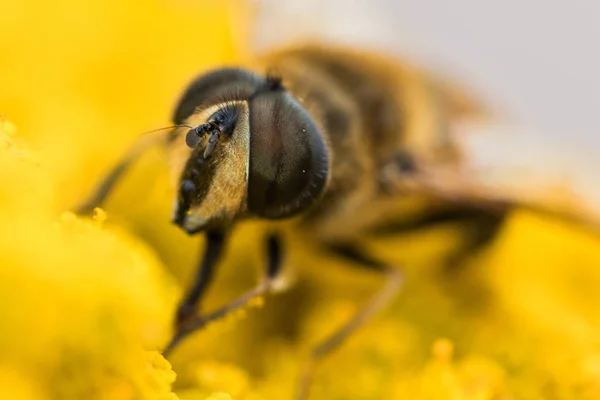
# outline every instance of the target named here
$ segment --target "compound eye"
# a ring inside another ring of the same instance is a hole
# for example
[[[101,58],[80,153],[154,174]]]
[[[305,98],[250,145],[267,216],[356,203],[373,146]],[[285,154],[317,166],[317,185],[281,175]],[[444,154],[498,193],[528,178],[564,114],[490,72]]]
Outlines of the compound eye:
[[[307,209],[318,199],[324,190],[328,178],[329,166],[328,152],[322,135],[308,112],[286,91],[263,92],[249,102],[250,118],[250,150],[248,188],[248,208],[251,213],[261,217],[274,219],[290,217]]]

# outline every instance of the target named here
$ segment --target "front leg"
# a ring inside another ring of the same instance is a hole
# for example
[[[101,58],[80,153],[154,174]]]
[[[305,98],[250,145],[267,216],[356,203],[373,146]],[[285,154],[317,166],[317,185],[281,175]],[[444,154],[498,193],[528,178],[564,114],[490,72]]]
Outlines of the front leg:
[[[195,314],[197,304],[198,304],[212,280],[214,270],[223,253],[226,242],[226,232],[219,229],[206,232],[206,243],[203,257],[201,258],[195,279],[192,285],[188,290],[178,308],[176,316],[176,327],[179,331],[185,323]]]
[[[230,313],[243,307],[251,300],[268,292],[272,287],[273,283],[281,271],[283,256],[282,246],[280,238],[277,234],[272,234],[267,237],[266,243],[267,257],[267,266],[264,277],[259,284],[244,294],[212,312],[202,315],[196,315],[192,314],[188,316],[183,323],[179,325],[176,333],[170,342],[162,352],[165,357],[186,337],[192,333],[202,328],[209,323],[222,318]],[[189,294],[194,294],[198,292],[195,285]],[[207,248],[205,259],[209,253],[211,249]],[[185,299],[191,299],[195,296],[189,296]],[[180,307],[180,311],[184,306],[185,302]],[[204,276],[201,270],[199,276]]]

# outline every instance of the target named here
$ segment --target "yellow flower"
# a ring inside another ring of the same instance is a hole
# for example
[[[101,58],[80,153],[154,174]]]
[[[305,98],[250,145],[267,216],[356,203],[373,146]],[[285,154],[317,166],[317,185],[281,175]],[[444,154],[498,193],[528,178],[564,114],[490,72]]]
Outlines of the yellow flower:
[[[174,302],[176,290],[155,255],[138,241],[126,233],[104,229],[99,221],[82,220],[68,213],[58,217],[48,210],[47,203],[55,194],[42,167],[32,162],[25,149],[9,145],[0,149],[0,217],[3,222],[0,232],[1,277],[0,282],[0,319],[4,328],[0,331],[0,371],[6,371],[7,382],[25,382],[34,388],[23,389],[23,394],[13,398],[27,398],[26,393],[34,390],[51,398],[145,399],[172,398],[170,385],[175,379],[168,363],[156,352],[148,353],[146,349],[160,347],[169,333],[170,307]]]

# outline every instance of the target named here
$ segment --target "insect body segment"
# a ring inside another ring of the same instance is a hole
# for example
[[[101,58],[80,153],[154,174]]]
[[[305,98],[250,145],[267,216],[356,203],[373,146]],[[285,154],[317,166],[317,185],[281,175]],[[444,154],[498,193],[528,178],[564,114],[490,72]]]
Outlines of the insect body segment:
[[[249,147],[248,126],[248,108],[245,102],[237,101],[211,105],[188,118],[189,125],[196,127],[186,131],[179,128],[168,143],[170,162],[174,181],[179,183],[178,198],[175,204],[173,221],[189,233],[193,233],[226,226],[243,214],[246,209],[247,167]],[[195,146],[190,148],[189,143]]]

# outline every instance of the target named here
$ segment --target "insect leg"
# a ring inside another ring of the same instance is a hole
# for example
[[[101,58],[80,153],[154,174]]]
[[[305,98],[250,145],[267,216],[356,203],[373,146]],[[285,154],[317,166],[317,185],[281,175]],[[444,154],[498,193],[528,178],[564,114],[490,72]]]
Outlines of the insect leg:
[[[226,238],[226,233],[221,230],[213,230],[206,233],[206,241],[204,253],[200,261],[196,276],[192,286],[191,286],[181,302],[178,308],[176,316],[176,325],[178,328],[181,326],[195,314],[196,306],[208,287],[211,281],[215,267],[222,255],[225,246]]]
[[[267,253],[268,259],[266,273],[262,280],[259,284],[249,291],[220,308],[212,312],[190,318],[181,326],[163,352],[165,357],[186,337],[190,334],[204,327],[209,323],[222,318],[228,314],[245,306],[251,300],[268,292],[271,288],[274,281],[280,272],[282,263],[282,247],[280,239],[275,233],[267,237]]]
[[[426,214],[399,221],[389,220],[370,228],[369,233],[376,237],[410,234],[448,224],[455,224],[467,229],[463,244],[449,256],[446,262],[447,270],[450,271],[463,264],[471,256],[492,243],[502,226],[506,214],[502,212],[494,213],[484,210],[461,206],[438,210],[433,210]]]
[[[464,265],[467,260],[474,255],[482,251],[491,244],[497,236],[502,227],[505,220],[504,215],[488,214],[483,214],[471,222],[470,231],[463,246],[449,256],[446,262],[446,272],[456,271],[460,266]]]
[[[454,208],[447,208],[439,210],[432,210],[422,214],[413,216],[409,218],[403,218],[400,220],[388,219],[375,224],[369,228],[369,234],[375,237],[384,237],[414,233],[422,231],[446,224],[453,224],[451,223],[463,224],[468,223],[487,215],[477,210],[459,207]]]
[[[399,269],[385,264],[371,258],[352,245],[332,245],[327,248],[334,253],[353,262],[358,265],[380,273],[384,275],[386,279],[385,285],[348,321],[341,327],[311,350],[308,360],[301,375],[296,398],[298,400],[304,400],[308,398],[310,386],[318,362],[338,348],[348,337],[363,325],[378,311],[385,306],[398,291],[402,283],[402,274]]]
[[[106,174],[92,193],[81,203],[75,208],[74,213],[81,215],[90,214],[95,207],[101,206],[114,187],[133,163],[146,151],[152,147],[163,143],[166,135],[157,133],[143,135],[138,138],[114,167]]]

